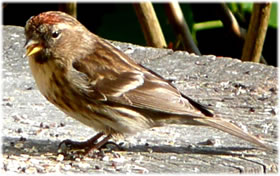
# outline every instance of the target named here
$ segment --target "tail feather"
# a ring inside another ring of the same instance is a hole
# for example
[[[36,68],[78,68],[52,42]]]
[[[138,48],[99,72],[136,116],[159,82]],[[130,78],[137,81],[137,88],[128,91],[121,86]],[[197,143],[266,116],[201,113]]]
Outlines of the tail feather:
[[[255,144],[263,148],[270,149],[272,149],[267,145],[266,145],[252,135],[245,132],[240,128],[237,126],[231,123],[221,119],[217,118],[209,118],[205,117],[207,118],[199,118],[193,119],[205,125],[213,127],[228,133],[234,136],[238,137],[247,141]]]

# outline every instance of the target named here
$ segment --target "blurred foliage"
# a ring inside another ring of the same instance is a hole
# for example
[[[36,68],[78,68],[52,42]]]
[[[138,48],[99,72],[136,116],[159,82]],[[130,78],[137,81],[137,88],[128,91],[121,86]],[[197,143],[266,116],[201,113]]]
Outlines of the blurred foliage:
[[[196,35],[197,31],[204,30],[208,30],[216,28],[221,28],[223,27],[223,23],[219,20],[211,20],[213,21],[209,21],[196,23],[192,26],[192,36],[195,42],[197,43]]]
[[[235,58],[241,58],[242,45],[238,40],[230,35],[227,30],[224,29],[223,24],[220,20],[219,13],[216,9],[213,3],[204,4],[196,3],[187,3],[189,4],[180,3],[182,9],[186,20],[191,30],[193,38],[198,47],[203,54],[213,54],[219,56],[227,56]],[[263,55],[267,60],[269,65],[276,65],[277,57],[277,26],[277,2],[273,2],[272,5],[269,24],[268,30],[266,35],[265,44],[263,50]],[[249,24],[251,15],[253,8],[253,2],[246,3],[234,2],[225,3],[229,8],[235,17],[241,28],[248,29]],[[185,6],[189,7],[184,9],[184,5]],[[178,41],[173,42],[177,43]]]
[[[239,25],[243,26],[245,28],[249,27],[248,26],[250,21],[250,17],[253,9],[253,3],[242,3],[230,2],[232,3],[227,3],[228,6],[231,11],[234,15],[235,17],[238,21]],[[216,28],[220,28],[222,27],[222,23],[216,20],[199,22],[195,22],[193,18],[193,14],[191,11],[191,7],[189,11],[184,11],[184,14],[189,25],[194,38],[196,38],[196,32],[200,30],[206,30]],[[269,27],[277,28],[277,3],[273,2],[275,3],[272,3],[271,13],[269,23]]]
[[[271,13],[270,18],[269,25],[272,27],[277,28],[277,22],[278,20],[277,19],[277,14],[278,16],[277,12],[278,13],[277,9],[278,9],[277,3],[272,3]]]
[[[244,21],[246,19],[246,15],[250,15],[252,13],[253,7],[253,3],[239,3],[234,2],[230,3],[227,3],[228,6],[237,19],[239,19],[239,21]],[[271,12],[270,16],[269,25],[271,27],[277,28],[277,4],[278,3],[274,2],[272,4]]]
[[[192,27],[195,23],[193,15],[192,8],[190,4],[182,3],[184,4],[180,4],[180,6],[184,15],[185,20],[186,20],[190,30],[192,33]]]

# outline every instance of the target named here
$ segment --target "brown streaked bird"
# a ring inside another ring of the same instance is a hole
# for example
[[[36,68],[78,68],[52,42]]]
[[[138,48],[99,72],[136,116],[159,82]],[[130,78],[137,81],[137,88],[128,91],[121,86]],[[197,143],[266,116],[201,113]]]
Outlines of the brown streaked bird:
[[[26,43],[26,54],[29,58],[29,64],[37,85],[40,91],[46,99],[52,103],[68,115],[99,132],[96,136],[83,143],[75,143],[69,140],[63,141],[66,143],[84,147],[88,147],[87,153],[94,148],[98,148],[108,141],[113,136],[119,134],[133,134],[144,130],[150,128],[162,126],[169,124],[201,125],[208,126],[218,129],[265,148],[268,147],[255,137],[245,132],[240,128],[233,124],[214,115],[212,111],[179,92],[174,86],[155,73],[138,64],[125,54],[103,39],[87,30],[83,25],[74,18],[64,13],[56,11],[49,11],[30,18],[27,22],[25,27]],[[100,142],[96,142],[102,135],[107,135]]]

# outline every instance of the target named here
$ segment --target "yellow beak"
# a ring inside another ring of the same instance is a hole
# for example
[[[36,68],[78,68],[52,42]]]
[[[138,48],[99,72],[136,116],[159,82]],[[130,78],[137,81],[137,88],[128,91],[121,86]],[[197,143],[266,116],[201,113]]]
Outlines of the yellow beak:
[[[43,49],[42,45],[38,42],[33,40],[28,40],[25,45],[26,51],[26,52],[25,56],[30,56],[35,54],[36,53],[37,53]]]

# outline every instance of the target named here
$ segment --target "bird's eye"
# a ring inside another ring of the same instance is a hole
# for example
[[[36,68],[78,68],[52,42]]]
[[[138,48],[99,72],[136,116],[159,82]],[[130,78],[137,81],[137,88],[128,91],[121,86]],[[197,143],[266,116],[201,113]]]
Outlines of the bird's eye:
[[[52,31],[52,36],[53,38],[57,38],[60,34],[62,32],[58,31],[54,31],[53,33]]]

